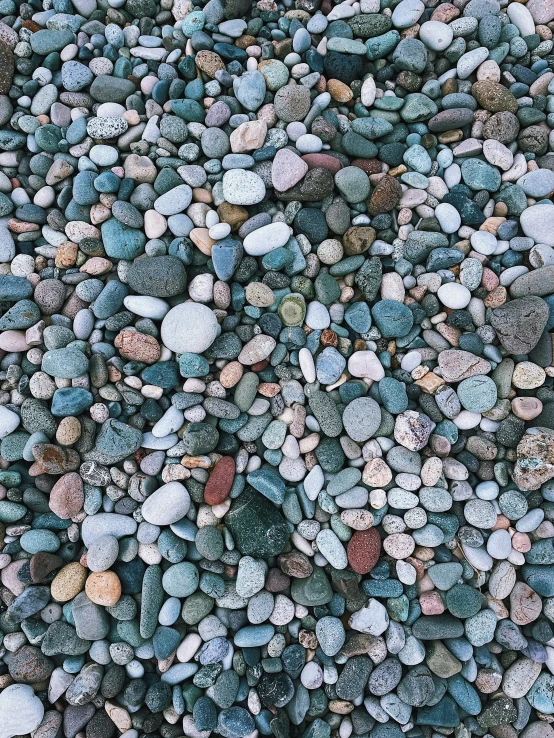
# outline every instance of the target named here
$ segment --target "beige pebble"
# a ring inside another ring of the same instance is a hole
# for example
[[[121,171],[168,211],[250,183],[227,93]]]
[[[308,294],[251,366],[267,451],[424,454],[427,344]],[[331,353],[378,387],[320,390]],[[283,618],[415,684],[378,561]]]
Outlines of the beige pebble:
[[[85,568],[78,562],[72,562],[60,570],[54,579],[51,584],[51,595],[53,599],[59,602],[66,602],[73,599],[84,587],[87,573]]]
[[[413,553],[415,548],[415,544],[414,540],[410,535],[403,533],[395,533],[386,537],[383,543],[383,547],[388,555],[395,559],[405,559]]]
[[[231,133],[230,138],[231,149],[233,153],[243,153],[256,150],[262,147],[267,133],[267,123],[263,120],[248,121],[243,123]]]
[[[209,235],[209,229],[199,227],[192,229],[189,235],[190,238],[198,249],[205,255],[210,256],[213,246],[216,242]]]
[[[540,615],[542,608],[542,601],[538,594],[528,585],[523,582],[517,581],[510,595],[510,619],[517,625],[521,626],[526,625],[536,620]]]
[[[263,308],[271,306],[274,302],[275,299],[274,294],[270,287],[261,282],[250,282],[245,289],[246,300],[255,307]]]
[[[99,229],[92,225],[81,221],[69,221],[65,228],[65,232],[69,240],[79,244],[84,238],[94,238],[98,239],[102,237]]]
[[[341,514],[341,521],[347,526],[356,530],[365,530],[373,526],[374,518],[369,510],[357,509],[349,509],[347,510],[343,510]]]
[[[26,333],[14,330],[7,330],[0,333],[0,349],[7,352],[21,352],[26,351],[31,347],[26,340]]]
[[[421,479],[424,485],[429,487],[435,486],[439,479],[442,473],[442,460],[437,457],[429,457],[424,463],[421,472]]]
[[[385,487],[392,479],[392,471],[382,459],[378,458],[374,458],[367,463],[363,471],[362,481],[365,484],[372,487]]]
[[[86,273],[95,276],[102,275],[110,271],[113,265],[112,262],[105,258],[101,257],[93,257],[80,267],[80,272]]]
[[[543,368],[532,362],[524,361],[516,365],[512,378],[512,382],[514,386],[520,389],[534,389],[540,387],[544,382],[546,378],[546,374]]]
[[[132,722],[128,712],[123,708],[106,700],[104,707],[109,717],[116,726],[120,732],[129,731],[132,727]]]
[[[56,432],[56,440],[61,445],[72,445],[81,437],[81,425],[79,419],[75,417],[69,416],[62,419]]]
[[[152,336],[131,330],[123,330],[115,338],[114,345],[119,351],[124,358],[132,360],[143,361],[148,364],[154,363],[160,358],[161,350],[158,341]]]
[[[36,372],[31,376],[29,385],[32,396],[37,399],[47,400],[52,398],[56,389],[56,385],[53,379],[43,372]]]
[[[231,361],[223,368],[220,374],[220,383],[227,389],[234,387],[238,383],[242,376],[244,371],[244,366],[237,361]]]

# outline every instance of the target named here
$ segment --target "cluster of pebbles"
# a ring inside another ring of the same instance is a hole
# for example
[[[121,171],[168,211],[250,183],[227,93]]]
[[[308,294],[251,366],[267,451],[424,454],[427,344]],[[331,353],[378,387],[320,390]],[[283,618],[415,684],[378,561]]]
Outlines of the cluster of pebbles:
[[[260,736],[316,738],[554,738],[554,210],[554,0],[257,0],[0,0],[0,738],[248,738]]]

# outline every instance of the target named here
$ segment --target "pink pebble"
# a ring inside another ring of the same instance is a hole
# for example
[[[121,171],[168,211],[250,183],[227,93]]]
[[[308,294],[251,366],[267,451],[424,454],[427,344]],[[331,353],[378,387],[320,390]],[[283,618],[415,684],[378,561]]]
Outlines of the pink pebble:
[[[150,94],[157,83],[159,81],[158,78],[152,75],[153,76],[147,76],[142,79],[140,84],[141,90],[144,94]]]
[[[486,267],[483,269],[483,273],[481,283],[484,288],[489,292],[496,288],[499,284],[499,279],[497,275],[493,271]]]
[[[445,608],[438,592],[434,591],[430,592],[426,592],[419,596],[419,601],[423,615],[438,615],[443,613]]]
[[[248,56],[257,58],[261,56],[261,47],[257,45],[253,45],[246,48],[246,52]]]
[[[516,532],[512,538],[512,546],[517,552],[525,553],[529,551],[531,547],[531,542],[529,536],[525,533],[520,532]]]
[[[0,337],[0,349],[9,352],[20,352],[27,351],[31,346],[27,344],[25,337],[25,333],[14,330],[5,330]]]

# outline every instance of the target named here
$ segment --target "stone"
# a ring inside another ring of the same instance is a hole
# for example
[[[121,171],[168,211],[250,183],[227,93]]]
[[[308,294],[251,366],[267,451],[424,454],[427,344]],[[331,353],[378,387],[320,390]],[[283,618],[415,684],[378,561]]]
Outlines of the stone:
[[[44,707],[30,686],[22,684],[13,684],[6,687],[0,695],[0,708],[4,717],[0,734],[4,738],[11,738],[24,732],[31,733],[37,729],[44,717]]]
[[[186,488],[180,482],[174,481],[166,484],[159,488],[149,496],[142,506],[142,515],[146,521],[155,525],[169,525],[178,521],[186,515],[190,507],[190,496]]]
[[[186,302],[176,306],[170,310],[162,321],[161,336],[165,346],[172,351],[179,353],[183,352],[200,354],[210,347],[217,336],[218,326],[217,320],[213,312],[206,306],[198,303]]]
[[[281,553],[288,537],[288,531],[285,520],[269,500],[261,495],[251,487],[246,487],[246,489],[232,505],[226,518],[228,526],[241,553],[245,555],[263,558]]]

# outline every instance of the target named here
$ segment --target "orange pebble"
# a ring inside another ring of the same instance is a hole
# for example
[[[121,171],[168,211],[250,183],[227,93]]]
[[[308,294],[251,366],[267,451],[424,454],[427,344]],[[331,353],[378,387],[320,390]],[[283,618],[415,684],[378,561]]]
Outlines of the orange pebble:
[[[85,590],[89,599],[96,604],[108,607],[115,605],[121,597],[121,584],[117,575],[111,571],[93,572],[88,578],[85,584]]]

